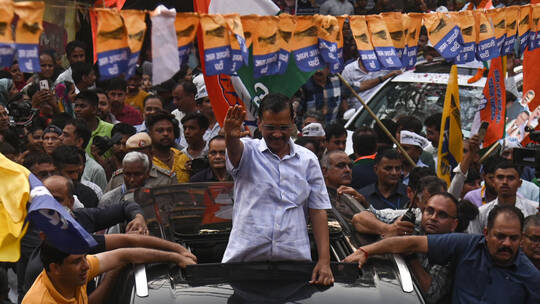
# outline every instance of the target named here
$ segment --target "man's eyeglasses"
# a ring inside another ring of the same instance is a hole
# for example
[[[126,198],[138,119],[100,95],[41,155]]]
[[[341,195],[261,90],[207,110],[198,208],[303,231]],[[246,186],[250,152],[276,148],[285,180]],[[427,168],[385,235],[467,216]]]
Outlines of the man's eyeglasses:
[[[540,243],[540,236],[534,235],[522,234],[526,237],[532,242],[535,243]]]
[[[345,162],[342,162],[338,163],[333,165],[333,166],[339,169],[344,169],[345,167],[352,168],[352,164],[350,163]]]
[[[263,125],[262,127],[267,131],[271,132],[275,131],[279,131],[278,130],[282,132],[288,131],[291,129],[291,125],[281,125],[277,126],[271,125]]]
[[[434,208],[430,207],[426,207],[424,211],[427,215],[432,216],[435,214],[440,218],[438,219],[442,219],[442,220],[450,218],[456,219],[457,218],[456,216],[452,216],[447,213],[443,211],[436,211]]]

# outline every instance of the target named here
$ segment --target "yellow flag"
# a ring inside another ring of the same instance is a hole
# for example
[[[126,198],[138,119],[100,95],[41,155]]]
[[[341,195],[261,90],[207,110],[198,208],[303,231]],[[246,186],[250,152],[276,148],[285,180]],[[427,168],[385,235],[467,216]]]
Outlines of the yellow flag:
[[[25,220],[27,213],[26,205],[30,197],[30,186],[28,181],[28,177],[30,173],[26,168],[15,163],[6,158],[3,154],[0,153],[0,221],[1,225],[0,232],[0,262],[14,262],[18,260],[20,256],[20,242],[25,233],[28,226]]]
[[[462,159],[463,147],[463,141],[461,127],[460,108],[457,69],[456,65],[452,65],[444,102],[440,132],[438,158],[437,176],[446,181],[449,186],[453,175],[452,171]]]

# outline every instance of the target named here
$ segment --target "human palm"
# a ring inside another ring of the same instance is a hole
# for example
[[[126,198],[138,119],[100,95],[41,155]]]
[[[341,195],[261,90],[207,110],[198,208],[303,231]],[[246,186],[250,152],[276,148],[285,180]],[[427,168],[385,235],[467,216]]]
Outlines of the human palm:
[[[245,136],[249,134],[249,132],[242,128],[242,124],[245,120],[246,112],[240,105],[230,106],[226,115],[223,126],[226,137],[235,137],[237,138]]]

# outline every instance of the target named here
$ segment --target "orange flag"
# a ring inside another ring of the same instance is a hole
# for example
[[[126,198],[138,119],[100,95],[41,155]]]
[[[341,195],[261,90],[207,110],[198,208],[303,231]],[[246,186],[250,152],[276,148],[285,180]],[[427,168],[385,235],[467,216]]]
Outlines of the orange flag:
[[[524,96],[530,91],[534,92],[536,96],[540,96],[540,73],[534,70],[540,65],[540,47],[532,51],[528,51],[524,53],[523,72],[523,91]],[[539,107],[540,107],[540,97],[536,97],[529,103],[529,107],[530,111],[533,111]],[[540,0],[531,0],[531,4],[539,4]],[[528,135],[524,140],[523,144],[530,142]],[[536,130],[540,130],[540,125],[536,126]]]
[[[502,67],[501,57],[492,58],[488,75],[483,93],[486,103],[483,108],[480,109],[480,115],[481,121],[486,121],[490,123],[486,133],[483,146],[485,147],[489,146],[504,136],[506,102],[506,93],[504,79],[504,75]]]

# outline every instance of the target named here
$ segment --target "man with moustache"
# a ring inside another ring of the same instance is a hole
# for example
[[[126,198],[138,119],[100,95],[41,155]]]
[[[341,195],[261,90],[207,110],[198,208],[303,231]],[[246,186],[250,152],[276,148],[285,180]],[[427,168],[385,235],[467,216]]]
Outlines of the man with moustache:
[[[212,138],[208,144],[208,158],[209,168],[204,169],[194,175],[190,178],[190,182],[208,182],[227,181],[232,180],[230,176],[227,172],[225,163],[226,147],[225,136],[218,135]]]
[[[338,150],[334,150],[326,153],[321,160],[321,167],[323,175],[332,206],[345,220],[352,229],[352,219],[354,215],[362,210],[368,205],[363,196],[351,187],[349,186],[352,179],[352,161],[344,151]],[[349,194],[355,201],[339,199],[342,194]],[[360,204],[364,204],[363,208]]]
[[[519,248],[522,235],[523,215],[515,206],[507,205],[498,205],[491,210],[483,235],[463,234],[432,234],[425,236],[414,236],[392,237],[360,248],[344,260],[344,262],[357,262],[361,268],[370,255],[389,253],[404,253],[415,252],[427,254],[428,259],[433,263],[443,265],[452,261],[455,275],[452,294],[452,303],[540,303],[540,273],[528,259]]]
[[[233,225],[228,244],[222,262],[285,260],[311,261],[310,244],[307,227],[308,214],[311,223],[319,259],[313,270],[311,283],[329,285],[334,281],[330,266],[328,224],[326,210],[331,207],[323,177],[316,156],[306,148],[294,144],[290,137],[293,126],[293,109],[289,98],[280,94],[268,94],[262,100],[258,110],[258,127],[262,135],[262,139],[241,138],[250,134],[242,127],[247,112],[238,105],[229,108],[224,123],[224,127],[227,150],[227,169],[235,180],[234,189],[235,202],[233,212]]]
[[[458,201],[450,194],[446,192],[440,192],[431,196],[422,210],[415,208],[416,220],[413,224],[402,219],[403,209],[400,214],[393,210],[373,210],[374,214],[368,211],[365,211],[356,215],[353,222],[357,231],[361,233],[373,234],[374,233],[379,234],[385,238],[397,235],[411,234],[418,235],[443,234],[455,232],[458,227],[459,222],[458,215]],[[406,256],[406,259],[412,272],[416,278],[423,293],[427,303],[445,303],[449,296],[450,289],[452,284],[452,273],[450,270],[451,264],[447,263],[443,265],[435,265],[423,254]]]

